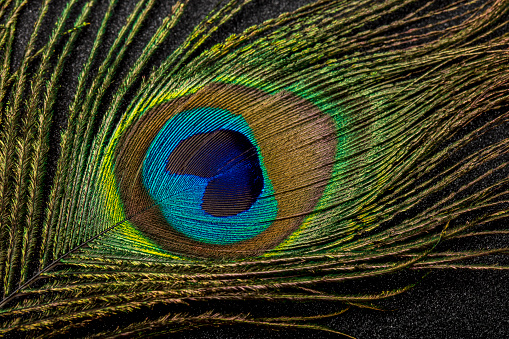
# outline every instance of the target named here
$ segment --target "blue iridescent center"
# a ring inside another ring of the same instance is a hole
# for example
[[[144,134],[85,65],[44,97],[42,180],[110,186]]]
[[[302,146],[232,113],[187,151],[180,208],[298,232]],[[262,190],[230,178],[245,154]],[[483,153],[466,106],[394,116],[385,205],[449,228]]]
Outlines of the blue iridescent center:
[[[205,243],[222,245],[231,244],[252,238],[265,230],[275,218],[277,213],[277,202],[253,133],[243,117],[232,114],[226,110],[206,107],[184,111],[169,119],[151,143],[143,163],[143,184],[171,227],[190,238]]]
[[[165,169],[173,174],[188,174],[210,179],[203,195],[201,208],[208,214],[219,217],[233,216],[249,209],[259,196],[263,187],[263,175],[260,167],[256,149],[242,133],[229,130],[219,130],[212,132],[202,133],[194,135],[180,142],[170,155]]]

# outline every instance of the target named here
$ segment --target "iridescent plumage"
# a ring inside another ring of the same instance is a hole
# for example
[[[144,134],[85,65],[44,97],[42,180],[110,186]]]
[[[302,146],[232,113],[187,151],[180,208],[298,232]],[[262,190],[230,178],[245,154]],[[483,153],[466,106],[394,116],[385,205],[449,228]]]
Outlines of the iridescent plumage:
[[[371,302],[407,291],[410,285],[349,293],[337,292],[345,282],[390,276],[401,271],[449,268],[507,269],[501,258],[498,265],[471,263],[468,259],[508,253],[507,246],[472,249],[440,248],[445,244],[471,237],[507,236],[507,159],[509,136],[478,146],[475,140],[507,120],[509,65],[506,1],[459,1],[447,3],[410,1],[319,1],[255,25],[224,39],[213,36],[250,6],[250,1],[229,1],[214,8],[174,50],[164,48],[186,16],[188,1],[177,1],[142,43],[151,15],[159,6],[152,0],[136,2],[125,22],[118,1],[69,1],[59,13],[44,1],[27,42],[15,33],[27,4],[17,0],[0,1],[0,54],[3,66],[0,88],[1,133],[0,170],[0,270],[1,274],[0,333],[58,336],[77,331],[83,336],[175,332],[198,326],[244,323],[254,325],[337,332],[311,323],[318,318],[277,315],[221,314],[215,311],[221,301],[335,301],[338,313],[351,306],[372,307]],[[51,157],[51,132],[56,132],[58,95],[65,91],[70,94],[64,110],[68,121],[58,138],[58,157]],[[68,67],[75,55],[85,56],[73,70]],[[25,43],[20,57],[13,47]],[[45,26],[53,27],[51,34],[40,34]],[[207,300],[206,310],[192,305]]]

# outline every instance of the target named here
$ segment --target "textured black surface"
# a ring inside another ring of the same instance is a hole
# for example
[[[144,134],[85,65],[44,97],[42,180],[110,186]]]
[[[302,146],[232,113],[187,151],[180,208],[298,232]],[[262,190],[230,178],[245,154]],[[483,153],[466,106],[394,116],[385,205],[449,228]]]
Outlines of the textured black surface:
[[[408,283],[419,281],[418,285],[403,295],[377,303],[388,311],[354,308],[339,316],[317,322],[361,339],[372,338],[509,338],[509,275],[502,271],[482,271],[470,272],[450,270],[438,272],[432,272],[424,278],[419,278],[425,273],[406,272],[378,281],[364,283],[358,288],[374,287],[380,291],[387,290],[386,286],[404,286]],[[58,102],[54,112],[58,122],[53,126],[51,158],[48,164],[50,177],[54,170],[59,150],[58,142],[61,129],[66,126],[67,110],[77,79],[76,69],[85,62],[91,41],[100,21],[100,14],[106,9],[107,1],[99,1],[90,25],[85,28],[78,48],[65,69]],[[310,330],[270,330],[258,327],[231,327],[197,329],[171,337],[194,338],[333,338],[338,336]],[[308,1],[253,1],[230,23],[214,34],[214,41],[220,41],[232,33],[241,32],[244,28],[298,7]],[[262,314],[269,310],[277,313],[310,315],[336,311],[342,307],[328,303],[283,303],[259,302],[248,305],[235,303],[225,304],[217,311]],[[192,29],[214,6],[214,2],[207,0],[191,0],[185,15],[176,28],[174,34],[152,61],[155,68],[173,48],[177,47]],[[161,1],[159,10],[154,11],[142,33],[143,38],[136,42],[129,51],[129,59],[116,79],[121,79],[125,73],[130,61],[134,60],[141,52],[143,44],[153,33],[174,1]],[[110,44],[134,5],[134,0],[120,1],[112,27],[105,40]],[[31,2],[23,14],[18,34],[22,41],[27,42],[37,13],[37,5]],[[66,0],[54,2],[47,22],[57,16]],[[482,239],[484,245],[496,244],[504,241],[500,236]],[[504,133],[508,133],[507,127],[485,136],[490,140],[494,140]],[[15,45],[15,59],[21,55],[24,44]],[[40,36],[47,36],[51,31],[52,26],[46,25]],[[382,25],[394,17],[381,18],[377,25]],[[480,244],[466,241],[468,245],[474,247]],[[395,13],[395,17],[399,17],[405,13]]]

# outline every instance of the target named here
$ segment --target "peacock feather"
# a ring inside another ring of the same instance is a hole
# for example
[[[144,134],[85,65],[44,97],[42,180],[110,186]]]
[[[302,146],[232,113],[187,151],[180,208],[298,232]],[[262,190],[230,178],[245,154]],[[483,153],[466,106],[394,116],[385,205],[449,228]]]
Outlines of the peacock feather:
[[[205,327],[236,325],[300,331],[316,331],[349,337],[339,326],[332,330],[319,322],[350,309],[379,309],[378,302],[409,290],[430,271],[451,269],[476,270],[507,270],[508,199],[509,105],[509,2],[502,0],[421,1],[417,0],[326,0],[279,3],[245,0],[213,2],[140,0],[131,2],[87,0],[50,1],[0,0],[0,334],[12,337],[85,337],[165,335]],[[317,312],[285,312],[288,305],[328,302],[329,307]],[[272,305],[259,313],[248,305]],[[280,5],[280,16],[263,10]]]

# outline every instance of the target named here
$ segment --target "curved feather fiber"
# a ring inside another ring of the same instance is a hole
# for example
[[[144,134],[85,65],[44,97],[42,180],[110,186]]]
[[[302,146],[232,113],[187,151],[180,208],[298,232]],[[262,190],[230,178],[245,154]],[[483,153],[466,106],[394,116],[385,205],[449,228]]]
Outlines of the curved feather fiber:
[[[161,9],[155,0],[139,0],[127,15],[119,1],[70,0],[61,8],[45,0],[35,7],[38,14],[28,38],[16,34],[28,1],[0,1],[0,270],[0,331],[1,335],[46,336],[162,335],[204,326],[242,325],[326,332],[350,337],[316,324],[322,317],[337,316],[352,307],[377,307],[371,303],[407,291],[412,285],[340,292],[344,283],[394,275],[400,271],[443,269],[508,269],[503,259],[509,252],[508,246],[461,248],[464,240],[495,235],[507,240],[509,136],[478,144],[484,136],[507,122],[509,98],[508,1],[457,0],[445,3],[408,0],[368,1],[318,1],[251,27],[216,44],[218,33],[252,2],[234,0],[217,5],[174,50],[164,50],[191,4],[186,0],[175,1],[143,46],[137,40],[150,24],[150,14]],[[330,300],[337,304],[334,314],[290,316],[216,312],[221,302],[298,302]],[[59,149],[52,146],[52,133],[58,130],[55,108],[65,83],[70,83],[71,99],[67,107],[67,124],[58,137]],[[87,50],[74,79],[68,67],[79,48]],[[89,33],[91,44],[79,40]]]

